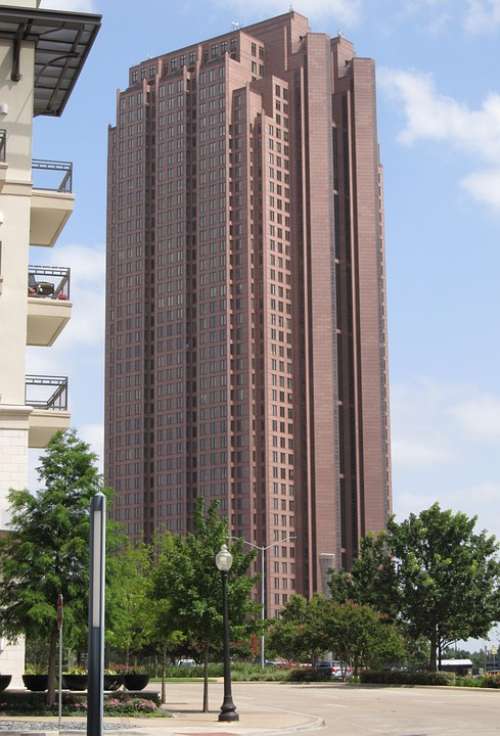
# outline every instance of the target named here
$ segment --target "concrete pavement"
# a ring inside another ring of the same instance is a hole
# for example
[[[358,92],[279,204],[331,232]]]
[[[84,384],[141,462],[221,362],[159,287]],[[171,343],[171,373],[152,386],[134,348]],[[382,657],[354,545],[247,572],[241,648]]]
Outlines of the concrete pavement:
[[[201,683],[176,683],[167,685],[167,707],[175,714],[173,719],[106,719],[107,728],[114,727],[116,736],[185,736],[284,736],[288,734],[304,734],[316,731],[333,736],[476,736],[500,736],[500,690],[426,688],[356,687],[340,684],[325,684],[297,685],[273,683],[234,683],[234,699],[240,714],[240,722],[233,724],[218,724],[217,717],[223,694],[222,684],[209,685],[210,711],[207,715],[200,712],[202,693]]]

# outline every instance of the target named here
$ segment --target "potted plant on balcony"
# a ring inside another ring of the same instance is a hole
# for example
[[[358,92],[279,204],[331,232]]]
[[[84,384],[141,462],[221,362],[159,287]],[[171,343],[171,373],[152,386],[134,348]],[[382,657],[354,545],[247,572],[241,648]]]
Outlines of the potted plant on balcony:
[[[82,668],[75,668],[66,673],[63,674],[63,688],[73,691],[83,691],[87,689],[88,675],[86,671]]]
[[[144,668],[135,666],[135,667],[128,669],[123,679],[126,689],[130,691],[139,691],[144,689],[147,685],[149,681],[149,677]]]
[[[48,688],[48,675],[43,673],[38,667],[28,667],[22,677],[25,688],[33,692],[45,692]]]
[[[9,685],[11,681],[12,677],[12,675],[8,675],[0,674],[0,692],[4,691]]]

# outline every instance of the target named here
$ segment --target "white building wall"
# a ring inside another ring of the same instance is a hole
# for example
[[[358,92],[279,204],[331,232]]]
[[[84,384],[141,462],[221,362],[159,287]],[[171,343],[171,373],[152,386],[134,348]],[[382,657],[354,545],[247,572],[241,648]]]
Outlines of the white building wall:
[[[0,44],[0,103],[7,106],[7,113],[0,116],[0,127],[7,130],[7,164],[6,182],[0,195],[0,232],[1,254],[0,289],[0,531],[8,528],[9,523],[7,498],[9,490],[26,488],[28,481],[28,412],[24,407],[27,322],[27,278],[30,237],[31,178],[34,65],[34,49],[32,44],[23,44],[21,55],[21,80],[14,84],[9,77],[12,64],[12,44],[2,40]],[[0,643],[0,673],[14,676],[10,687],[23,687],[21,676],[24,670],[25,648],[23,639],[11,645],[4,638]],[[2,0],[3,5],[37,8],[40,3],[35,0]]]

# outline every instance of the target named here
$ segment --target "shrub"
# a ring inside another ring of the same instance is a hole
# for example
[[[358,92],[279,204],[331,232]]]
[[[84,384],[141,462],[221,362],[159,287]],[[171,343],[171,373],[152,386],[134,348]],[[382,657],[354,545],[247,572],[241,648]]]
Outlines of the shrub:
[[[487,675],[482,678],[480,685],[480,687],[487,688],[493,688],[500,689],[500,675]]]
[[[419,672],[397,671],[382,671],[378,672],[370,671],[366,671],[360,673],[360,682],[364,684],[406,685],[455,685],[455,677],[454,673],[444,672]]]
[[[179,666],[173,665],[165,668],[165,674],[166,678],[202,678],[204,675],[204,667],[201,665],[186,666],[180,665]],[[208,677],[223,677],[223,665],[218,663],[209,663],[208,668]]]
[[[303,669],[294,669],[288,672],[288,681],[295,682],[312,682],[331,681],[330,671],[318,670],[311,668],[305,668]]]

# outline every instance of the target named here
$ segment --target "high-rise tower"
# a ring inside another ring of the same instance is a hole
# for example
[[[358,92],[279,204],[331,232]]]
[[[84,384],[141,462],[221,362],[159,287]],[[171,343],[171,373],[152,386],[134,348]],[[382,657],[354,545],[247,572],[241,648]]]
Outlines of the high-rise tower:
[[[129,87],[117,96],[117,124],[109,130],[105,480],[116,489],[115,517],[125,524],[132,539],[150,539],[159,528],[181,533],[189,531],[195,498],[219,499],[235,534],[260,545],[273,545],[267,557],[267,606],[270,616],[296,591],[307,594],[324,589],[327,568],[349,566],[364,532],[383,528],[391,507],[382,187],[376,128],[374,62],[356,57],[348,40],[310,32],[306,17],[291,12],[144,62],[130,69]]]

